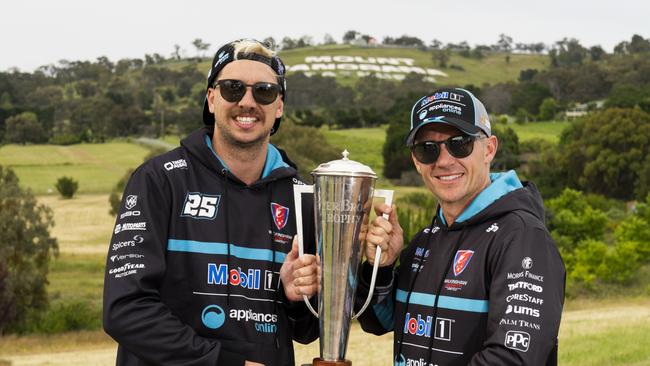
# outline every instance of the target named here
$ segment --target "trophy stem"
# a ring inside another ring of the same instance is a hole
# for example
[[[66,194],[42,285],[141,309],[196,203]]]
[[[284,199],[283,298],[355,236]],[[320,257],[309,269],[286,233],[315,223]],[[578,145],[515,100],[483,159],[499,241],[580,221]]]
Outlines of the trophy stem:
[[[346,360],[330,361],[323,360],[319,358],[315,358],[314,357],[312,366],[352,366],[352,365],[351,361]]]

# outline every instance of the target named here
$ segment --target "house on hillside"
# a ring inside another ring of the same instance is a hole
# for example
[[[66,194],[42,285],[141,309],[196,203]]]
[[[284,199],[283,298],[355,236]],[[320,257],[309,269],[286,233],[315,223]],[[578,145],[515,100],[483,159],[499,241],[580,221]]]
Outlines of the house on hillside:
[[[597,101],[586,103],[577,103],[567,109],[564,113],[565,120],[571,120],[582,117],[586,115],[590,112],[595,110],[602,109],[604,105],[604,100],[599,100],[601,101]]]

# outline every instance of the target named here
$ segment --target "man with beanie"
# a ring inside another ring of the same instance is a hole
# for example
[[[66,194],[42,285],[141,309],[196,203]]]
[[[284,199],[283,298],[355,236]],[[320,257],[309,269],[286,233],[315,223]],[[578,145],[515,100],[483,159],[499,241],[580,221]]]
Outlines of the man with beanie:
[[[520,181],[515,172],[490,173],[490,164],[497,152],[498,140],[492,133],[488,115],[483,104],[471,93],[465,89],[445,88],[419,99],[412,108],[410,126],[406,141],[416,169],[438,203],[430,225],[420,231],[403,251],[402,230],[398,222],[395,207],[377,205],[378,216],[371,224],[367,236],[366,261],[362,266],[359,297],[365,299],[376,246],[383,249],[372,311],[366,312],[359,318],[363,329],[376,334],[394,331],[394,365],[557,365],[557,338],[564,298],[565,269],[557,248],[544,224],[544,211],[541,196],[533,183]],[[382,219],[381,213],[389,214],[389,220]],[[393,268],[399,255],[400,266]]]
[[[302,295],[313,296],[317,290],[317,257],[307,254],[299,258],[295,240],[296,222],[293,212],[293,184],[301,184],[295,166],[282,151],[270,144],[270,135],[278,131],[286,98],[285,68],[280,58],[259,41],[240,40],[226,44],[218,50],[210,67],[203,111],[204,126],[181,141],[181,146],[146,162],[133,173],[125,189],[109,250],[105,275],[103,324],[106,332],[119,343],[117,365],[258,365],[277,366],[294,365],[292,340],[307,344],[318,337],[318,324],[302,301]],[[305,252],[314,253],[313,246]]]

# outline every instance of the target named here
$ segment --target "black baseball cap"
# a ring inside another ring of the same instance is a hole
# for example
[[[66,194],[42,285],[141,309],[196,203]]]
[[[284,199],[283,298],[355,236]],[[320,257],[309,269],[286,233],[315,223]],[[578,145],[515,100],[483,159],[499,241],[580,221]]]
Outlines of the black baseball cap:
[[[412,146],[416,135],[421,127],[433,123],[442,123],[450,125],[469,135],[476,136],[482,131],[488,136],[491,136],[491,127],[488,114],[483,104],[470,92],[464,89],[456,88],[445,88],[436,90],[431,94],[423,97],[416,102],[412,109],[410,118],[411,128],[406,140],[407,146]]]
[[[267,44],[251,39],[241,39],[222,45],[215,54],[209,71],[207,77],[206,95],[204,100],[203,113],[203,120],[205,125],[211,126],[215,124],[214,116],[209,110],[207,98],[207,90],[212,87],[220,71],[230,62],[243,59],[257,61],[268,65],[277,75],[277,81],[281,88],[281,98],[286,104],[286,82],[285,78],[286,70],[285,66],[281,59],[277,56],[268,57],[264,55],[256,53],[248,53],[240,52],[235,55],[235,45],[242,41],[249,41],[256,42],[268,49]],[[280,127],[281,117],[277,117],[271,131],[272,136]]]

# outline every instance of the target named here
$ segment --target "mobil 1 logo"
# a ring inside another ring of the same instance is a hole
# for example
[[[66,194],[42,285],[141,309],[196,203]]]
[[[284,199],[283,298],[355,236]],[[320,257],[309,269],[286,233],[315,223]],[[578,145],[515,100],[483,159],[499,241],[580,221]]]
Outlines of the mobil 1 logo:
[[[269,271],[270,270],[265,270],[264,275],[264,289],[268,291],[275,291],[279,286],[279,272]]]
[[[204,219],[213,220],[217,215],[221,195],[210,195],[197,192],[188,192],[184,202],[181,217],[187,217],[195,219]]]

